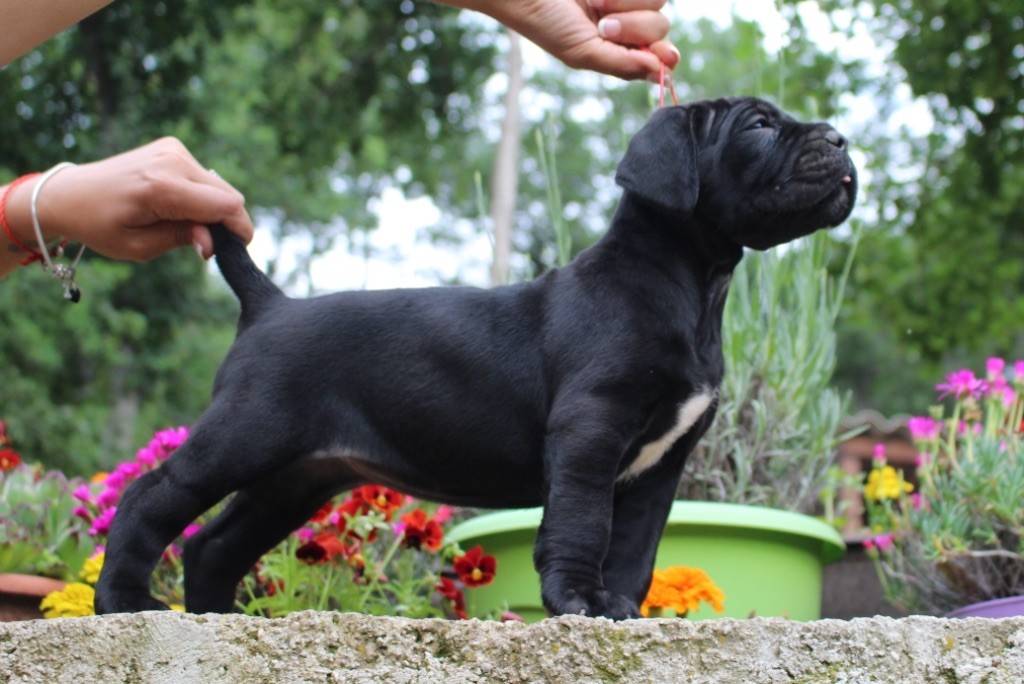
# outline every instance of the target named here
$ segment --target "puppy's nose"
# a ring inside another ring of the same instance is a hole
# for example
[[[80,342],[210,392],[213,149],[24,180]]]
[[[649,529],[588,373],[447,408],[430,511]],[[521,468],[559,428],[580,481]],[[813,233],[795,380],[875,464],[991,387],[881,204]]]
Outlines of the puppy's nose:
[[[825,137],[828,142],[840,149],[845,149],[847,145],[847,141],[844,136],[834,129],[829,128],[825,133]]]

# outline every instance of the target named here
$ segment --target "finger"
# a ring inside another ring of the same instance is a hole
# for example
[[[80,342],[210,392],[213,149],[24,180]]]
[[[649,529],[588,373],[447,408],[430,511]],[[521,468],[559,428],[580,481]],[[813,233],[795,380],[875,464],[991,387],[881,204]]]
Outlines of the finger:
[[[201,224],[222,223],[247,244],[251,241],[253,234],[253,226],[250,218],[244,207],[244,197],[231,187],[225,188],[179,178],[168,179],[166,186],[160,196],[160,204],[154,207],[156,221],[188,221]]]
[[[658,76],[661,62],[655,53],[628,48],[596,37],[578,45],[564,55],[564,62],[574,68],[583,68],[629,80],[645,79]]]
[[[630,12],[640,10],[647,10],[660,11],[666,4],[665,0],[588,0],[588,3],[591,8],[603,14],[623,12]]]
[[[659,12],[651,11],[636,11],[624,13],[610,14],[603,16],[598,23],[598,31],[600,36],[606,40],[625,45],[646,46],[664,39],[668,32],[669,22],[667,18]]]
[[[648,46],[649,51],[657,56],[669,69],[674,69],[678,64],[681,58],[679,51],[674,45],[667,41],[658,41]]]
[[[214,254],[214,249],[212,237],[207,226],[200,224],[195,224],[190,231],[190,239],[191,243],[200,257],[204,259],[209,259]]]

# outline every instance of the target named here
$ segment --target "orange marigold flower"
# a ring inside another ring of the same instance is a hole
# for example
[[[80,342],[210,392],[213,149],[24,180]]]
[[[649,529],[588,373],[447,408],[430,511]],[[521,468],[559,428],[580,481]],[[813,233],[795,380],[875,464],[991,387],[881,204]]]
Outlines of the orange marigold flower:
[[[453,559],[453,567],[462,582],[469,587],[477,587],[489,584],[494,578],[496,571],[496,560],[493,556],[484,554],[481,546],[477,545],[464,554]]]
[[[443,531],[440,525],[433,519],[429,518],[424,510],[418,509],[401,515],[402,530],[404,535],[402,543],[409,548],[416,549],[424,548],[430,551],[436,551],[440,549],[443,541]]]
[[[662,570],[655,570],[648,594],[640,609],[642,615],[647,617],[652,609],[671,609],[682,617],[690,610],[699,610],[701,601],[709,603],[716,612],[722,612],[724,608],[724,594],[705,572],[697,568],[682,566],[675,566]]]
[[[16,467],[22,462],[20,456],[10,448],[0,449],[0,471],[6,471],[14,469]]]

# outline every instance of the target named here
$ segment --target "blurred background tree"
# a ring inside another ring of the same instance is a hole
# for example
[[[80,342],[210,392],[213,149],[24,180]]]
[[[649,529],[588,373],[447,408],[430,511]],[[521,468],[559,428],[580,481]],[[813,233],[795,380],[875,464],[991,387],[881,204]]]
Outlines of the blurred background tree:
[[[964,365],[980,370],[989,354],[1019,359],[1024,353],[1024,139],[1024,0],[930,2],[926,0],[873,0],[869,3],[835,0],[824,3],[837,29],[851,35],[865,29],[887,53],[885,66],[870,91],[880,116],[854,141],[870,151],[868,201],[876,215],[867,222],[851,284],[852,298],[841,321],[840,354],[837,382],[854,389],[857,404],[887,413],[923,411],[934,398],[932,384],[948,369]],[[923,137],[905,128],[887,133],[878,131],[893,112],[899,92],[908,88],[912,95],[922,99],[934,123]]]

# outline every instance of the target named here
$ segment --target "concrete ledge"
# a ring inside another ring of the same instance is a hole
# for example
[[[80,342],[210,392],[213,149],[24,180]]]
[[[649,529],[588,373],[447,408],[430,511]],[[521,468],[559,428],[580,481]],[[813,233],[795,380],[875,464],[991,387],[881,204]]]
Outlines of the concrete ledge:
[[[797,682],[804,684],[861,682],[1019,684],[1024,680],[1024,619],[988,620],[952,620],[922,617],[839,620],[798,623],[781,619],[723,620],[695,623],[682,620],[646,620],[623,623],[572,617],[552,619],[533,625],[471,621],[412,620],[345,614],[305,612],[274,620],[231,615],[187,615],[167,612],[0,624],[0,682],[149,682],[343,682],[364,683],[590,682],[746,684]]]

